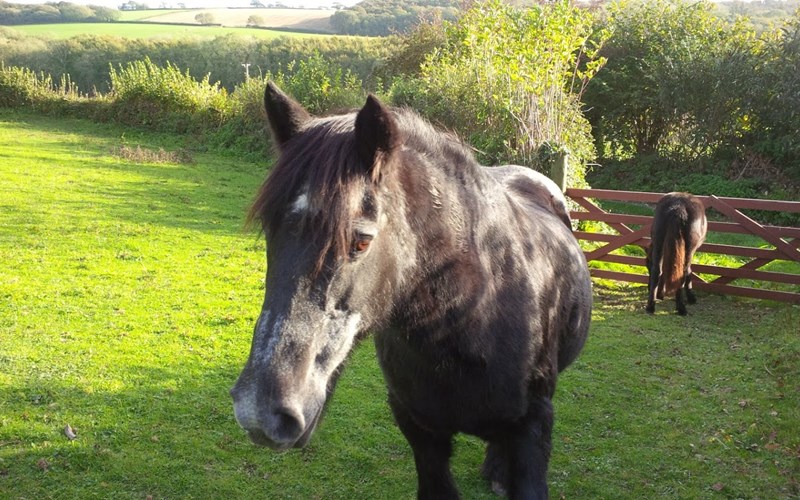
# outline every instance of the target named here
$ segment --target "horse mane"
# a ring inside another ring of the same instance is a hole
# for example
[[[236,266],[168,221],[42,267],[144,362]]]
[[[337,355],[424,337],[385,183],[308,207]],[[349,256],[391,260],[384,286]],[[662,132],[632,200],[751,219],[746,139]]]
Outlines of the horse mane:
[[[322,268],[327,254],[332,251],[335,258],[348,258],[352,234],[351,221],[364,209],[362,196],[365,187],[374,186],[378,181],[395,183],[391,165],[397,158],[391,158],[369,174],[369,168],[363,165],[359,158],[354,131],[355,112],[341,115],[313,119],[295,136],[281,146],[280,156],[260,188],[247,216],[248,226],[258,220],[268,239],[279,227],[294,200],[303,192],[307,192],[309,209],[301,224],[302,229],[313,228],[312,234],[321,250],[317,260],[317,272]],[[472,171],[474,176],[478,165],[468,147],[453,134],[439,131],[412,110],[392,108],[401,135],[401,149],[418,151],[423,157],[440,159],[430,164],[440,164],[445,167],[457,165],[464,171],[460,175]]]

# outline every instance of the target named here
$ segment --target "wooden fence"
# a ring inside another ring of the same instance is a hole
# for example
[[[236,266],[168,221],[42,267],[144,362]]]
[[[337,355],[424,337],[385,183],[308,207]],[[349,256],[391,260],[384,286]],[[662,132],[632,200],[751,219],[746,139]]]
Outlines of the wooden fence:
[[[712,209],[720,216],[709,214],[708,232],[751,234],[761,239],[764,244],[761,248],[709,243],[704,243],[697,252],[731,255],[749,259],[738,268],[693,264],[693,286],[699,290],[800,304],[800,274],[760,270],[763,266],[776,260],[800,262],[800,228],[763,225],[741,212],[741,210],[758,210],[800,213],[800,202],[746,199],[709,196],[699,196],[707,210]],[[614,254],[610,253],[626,245],[637,245],[645,249],[649,244],[652,215],[647,216],[608,212],[596,205],[591,199],[655,204],[664,193],[653,193],[569,188],[565,193],[585,211],[571,211],[572,220],[603,221],[618,233],[608,234],[580,231],[575,231],[575,236],[580,240],[604,243],[596,249],[585,252],[587,260],[642,266],[644,275],[601,269],[591,269],[592,276],[614,280],[646,284],[648,280],[644,257]],[[738,279],[785,284],[781,290],[750,287],[732,283]],[[715,279],[703,280],[696,274],[715,275]]]

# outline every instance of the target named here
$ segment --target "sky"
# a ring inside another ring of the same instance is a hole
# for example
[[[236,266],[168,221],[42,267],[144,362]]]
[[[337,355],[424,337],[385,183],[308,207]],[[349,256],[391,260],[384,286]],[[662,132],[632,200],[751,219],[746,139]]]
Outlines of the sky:
[[[250,7],[250,0],[133,0],[139,3],[147,4],[151,8],[158,8],[162,6],[177,8],[177,3],[183,3],[188,8],[215,8],[238,7]],[[329,7],[336,3],[348,6],[353,5],[361,0],[261,0],[262,4],[281,3],[289,7],[297,8],[302,7],[308,8]],[[129,0],[65,0],[76,4],[95,5],[113,8],[117,8]],[[29,4],[40,4],[56,0],[6,0],[10,3]]]

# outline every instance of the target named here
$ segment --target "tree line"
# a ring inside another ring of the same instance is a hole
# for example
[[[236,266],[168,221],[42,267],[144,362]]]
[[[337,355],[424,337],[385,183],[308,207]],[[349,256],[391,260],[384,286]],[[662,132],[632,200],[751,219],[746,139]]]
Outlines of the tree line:
[[[384,36],[407,33],[422,21],[432,18],[440,18],[450,21],[455,20],[459,13],[459,2],[455,0],[363,0],[354,6],[339,10],[331,16],[330,23],[334,30],[339,34],[372,36]]]
[[[118,10],[100,6],[75,4],[68,2],[51,2],[43,4],[34,5],[9,3],[0,1],[0,25],[42,24],[57,23],[98,22],[111,22],[119,19],[120,14]]]

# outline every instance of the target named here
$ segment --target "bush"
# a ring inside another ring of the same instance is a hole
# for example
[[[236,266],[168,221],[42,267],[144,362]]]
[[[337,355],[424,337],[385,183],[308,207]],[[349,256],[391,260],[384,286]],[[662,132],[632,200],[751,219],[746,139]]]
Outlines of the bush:
[[[230,117],[211,139],[212,143],[218,146],[229,148],[257,156],[256,160],[262,160],[268,150],[269,140],[269,134],[266,127],[267,122],[263,99],[266,83],[270,76],[265,77],[250,78],[236,88],[230,95]]]
[[[66,110],[70,101],[76,101],[79,97],[77,90],[67,76],[62,77],[59,83],[55,83],[50,75],[34,72],[26,68],[14,67],[7,67],[0,62],[0,107],[15,108],[25,107],[46,113],[53,113],[61,109]]]
[[[323,58],[321,54],[315,52],[308,58],[291,62],[284,71],[280,71],[273,76],[268,74],[277,85],[304,105],[309,112],[316,114],[347,110],[361,106],[364,102],[366,96],[361,80],[351,72],[347,71]]]
[[[757,104],[754,114],[754,122],[748,131],[748,137],[755,152],[770,158],[796,180],[800,180],[800,100],[800,9],[798,9],[788,23],[768,36],[764,56],[764,62],[759,73],[759,84],[754,91],[753,99]]]
[[[366,96],[360,80],[350,72],[344,70],[318,53],[314,53],[302,61],[290,63],[285,70],[249,79],[235,89],[230,96],[231,111],[230,117],[213,140],[218,145],[260,155],[264,154],[265,148],[269,143],[263,97],[267,82],[271,80],[306,107],[311,113],[318,114],[347,110],[362,106]]]
[[[763,46],[750,26],[742,20],[731,24],[715,16],[713,3],[682,0],[629,1],[621,0],[610,5],[605,26],[612,34],[600,52],[608,58],[608,63],[588,87],[585,100],[593,124],[597,148],[603,158],[625,158],[630,156],[659,154],[680,161],[692,161],[709,156],[734,154],[752,113],[751,93],[760,87],[756,77]]]
[[[392,41],[382,38],[344,37],[313,37],[309,38],[283,37],[268,39],[238,35],[225,35],[207,39],[184,38],[174,39],[127,39],[110,36],[82,35],[68,39],[54,41],[39,37],[27,36],[0,26],[0,60],[9,65],[19,66],[53,75],[69,74],[72,80],[82,91],[87,92],[94,88],[100,93],[107,93],[110,88],[107,69],[110,62],[115,67],[125,66],[148,57],[156,65],[165,66],[168,62],[182,69],[188,68],[196,75],[208,74],[211,81],[218,82],[230,92],[245,81],[246,74],[242,64],[250,64],[250,74],[274,74],[288,66],[291,62],[305,59],[317,52],[327,61],[354,75],[367,85],[374,85],[374,73],[393,47]]]
[[[182,73],[176,66],[169,63],[164,67],[157,66],[147,58],[142,61],[137,61],[119,69],[110,68],[112,107],[111,111],[117,121],[129,125],[146,126],[153,129],[182,132],[216,128],[227,118],[230,108],[226,90],[220,87],[219,83],[211,84],[208,75],[201,81],[195,80],[188,72]]]
[[[565,1],[518,10],[495,0],[477,3],[454,24],[445,24],[445,43],[429,54],[422,66],[419,77],[410,76],[396,80],[391,90],[394,102],[423,110],[433,120],[459,131],[480,151],[479,155],[485,163],[521,163],[548,172],[549,165],[542,164],[542,148],[552,151],[568,150],[573,156],[570,185],[583,185],[584,164],[594,156],[589,123],[582,115],[579,97],[585,84],[603,63],[594,57],[596,47],[589,41],[593,31],[593,16],[588,10],[570,7]],[[438,47],[435,37],[427,35],[418,39]]]

